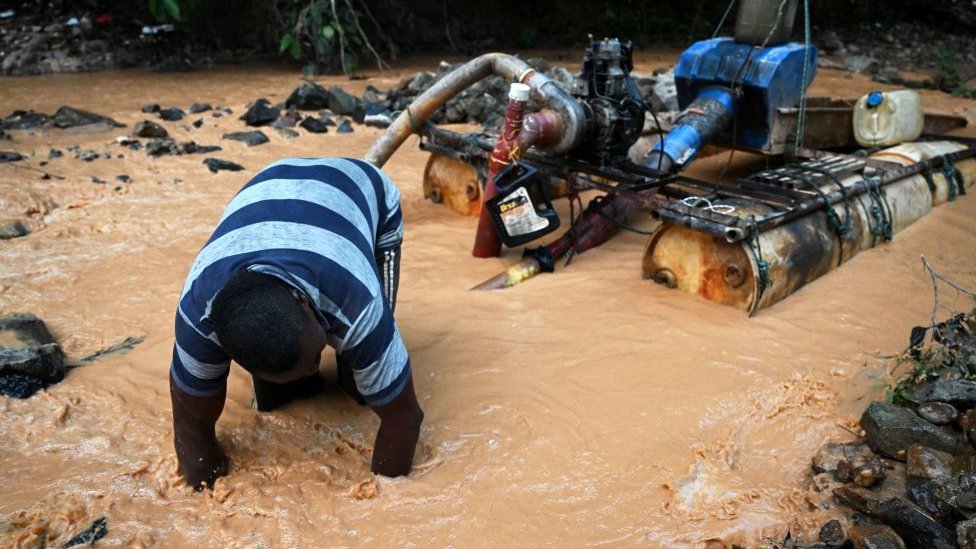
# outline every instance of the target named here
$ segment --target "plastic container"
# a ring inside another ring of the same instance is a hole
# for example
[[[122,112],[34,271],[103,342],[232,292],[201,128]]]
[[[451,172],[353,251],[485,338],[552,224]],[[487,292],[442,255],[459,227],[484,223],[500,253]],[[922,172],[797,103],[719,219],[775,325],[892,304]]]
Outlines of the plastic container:
[[[743,0],[738,8],[735,26],[735,42],[769,46],[779,45],[788,41],[792,32],[797,4],[797,0]]]
[[[872,92],[862,97],[856,102],[853,113],[853,127],[855,139],[861,147],[887,147],[915,140],[922,134],[924,115],[919,94],[912,90],[897,90],[888,92]]]

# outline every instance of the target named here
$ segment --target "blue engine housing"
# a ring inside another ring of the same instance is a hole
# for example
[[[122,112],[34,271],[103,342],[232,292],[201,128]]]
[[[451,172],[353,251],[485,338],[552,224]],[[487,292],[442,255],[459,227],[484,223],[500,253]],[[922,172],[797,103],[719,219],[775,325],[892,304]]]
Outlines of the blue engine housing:
[[[817,51],[815,47],[792,43],[762,49],[748,44],[737,43],[731,38],[716,38],[697,42],[682,53],[675,70],[675,78],[679,107],[684,110],[707,88],[717,86],[741,89],[741,96],[734,99],[733,114],[734,122],[717,136],[717,143],[728,146],[763,151],[768,149],[773,119],[778,108],[798,106],[802,91],[812,82],[816,71]],[[805,53],[809,55],[806,79],[802,79]],[[733,139],[731,133],[733,127],[736,134]]]

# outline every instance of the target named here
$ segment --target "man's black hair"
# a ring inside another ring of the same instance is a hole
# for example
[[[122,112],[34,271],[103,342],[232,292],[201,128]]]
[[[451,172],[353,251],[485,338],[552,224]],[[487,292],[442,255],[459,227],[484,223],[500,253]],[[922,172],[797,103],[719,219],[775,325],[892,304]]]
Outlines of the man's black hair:
[[[308,319],[300,303],[292,293],[292,289],[283,282],[271,276],[248,271],[241,271],[233,276],[218,293],[212,302],[210,319],[222,347],[233,359],[250,372],[278,373],[287,371],[294,367],[299,358],[300,340]]]

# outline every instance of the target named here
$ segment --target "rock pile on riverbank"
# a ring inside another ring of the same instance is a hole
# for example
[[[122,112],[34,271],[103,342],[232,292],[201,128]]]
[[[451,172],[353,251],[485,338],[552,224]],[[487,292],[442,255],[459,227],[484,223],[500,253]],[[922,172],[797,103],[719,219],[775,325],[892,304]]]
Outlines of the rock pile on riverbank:
[[[976,375],[976,313],[975,309],[930,327],[918,327],[912,331],[910,348],[901,362],[910,368],[892,390],[893,403],[875,402],[868,406],[860,419],[861,439],[857,442],[825,444],[813,459],[814,489],[832,494],[836,501],[850,511],[851,526],[845,528],[838,520],[827,523],[821,531],[820,543],[802,547],[906,547],[910,549],[976,548]]]

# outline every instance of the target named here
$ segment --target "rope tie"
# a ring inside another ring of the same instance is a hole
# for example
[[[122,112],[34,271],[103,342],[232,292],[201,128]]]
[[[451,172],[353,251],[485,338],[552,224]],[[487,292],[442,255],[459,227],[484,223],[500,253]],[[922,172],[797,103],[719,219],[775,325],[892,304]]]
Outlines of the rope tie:
[[[947,159],[942,169],[948,188],[948,201],[953,201],[960,195],[966,195],[962,173],[950,162]]]
[[[878,236],[889,242],[892,238],[892,218],[890,206],[887,201],[879,178],[865,178],[864,182],[867,188],[866,194],[870,205],[866,206],[859,196],[858,199],[867,220],[869,230],[872,235],[872,247],[876,244]]]
[[[749,249],[755,258],[758,270],[758,274],[759,294],[756,301],[760,299],[767,288],[771,286],[769,278],[769,262],[764,259],[761,247],[759,226],[754,215],[750,215],[748,219],[752,226],[752,238],[749,244]]]

